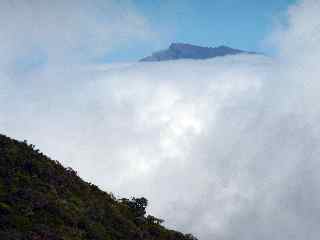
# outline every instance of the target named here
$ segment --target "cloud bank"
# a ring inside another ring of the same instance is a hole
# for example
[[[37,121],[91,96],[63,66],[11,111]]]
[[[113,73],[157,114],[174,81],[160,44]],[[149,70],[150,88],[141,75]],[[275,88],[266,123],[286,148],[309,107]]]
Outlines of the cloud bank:
[[[150,212],[165,219],[168,226],[197,235],[201,239],[269,239],[318,239],[320,234],[318,226],[320,215],[318,204],[320,199],[319,154],[320,147],[319,120],[320,116],[319,89],[320,29],[320,2],[316,0],[304,0],[288,9],[288,23],[273,35],[280,54],[272,59],[262,56],[240,55],[201,61],[178,61],[159,63],[136,63],[121,65],[114,64],[101,66],[67,65],[63,67],[55,61],[22,72],[16,71],[20,64],[8,64],[8,58],[16,60],[21,51],[13,51],[10,40],[18,40],[17,33],[7,34],[8,28],[1,29],[1,37],[8,36],[6,53],[2,59],[0,81],[0,131],[18,139],[27,139],[49,155],[76,169],[81,176],[108,191],[112,191],[123,196],[138,195],[146,196],[151,201]],[[42,33],[47,31],[60,39],[67,30],[40,28],[39,32],[26,38],[27,46],[42,39]],[[47,54],[65,45],[65,39],[60,43],[48,37],[45,48]],[[135,37],[137,32],[129,20],[123,23]],[[80,47],[83,43],[76,30],[73,44]],[[51,23],[55,24],[57,15],[53,11]],[[64,51],[55,59],[66,59]],[[23,20],[17,19],[11,23],[17,25]],[[81,21],[75,16],[75,27]],[[113,24],[105,24],[106,29],[112,28]],[[7,16],[11,15],[13,10],[7,9]],[[113,46],[114,40],[104,46]],[[32,27],[35,20],[29,20]],[[113,35],[117,40],[121,35]],[[110,1],[110,6],[117,7]]]

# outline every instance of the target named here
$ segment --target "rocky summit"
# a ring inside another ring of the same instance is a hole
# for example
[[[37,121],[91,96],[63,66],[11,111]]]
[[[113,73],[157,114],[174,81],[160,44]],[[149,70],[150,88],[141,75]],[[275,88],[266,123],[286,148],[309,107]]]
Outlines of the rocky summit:
[[[154,53],[150,56],[144,58],[139,61],[148,62],[163,61],[183,59],[206,59],[225,56],[227,55],[246,54],[257,54],[254,52],[250,52],[232,48],[226,46],[210,47],[205,47],[199,46],[183,43],[172,43],[168,49],[159,51]]]

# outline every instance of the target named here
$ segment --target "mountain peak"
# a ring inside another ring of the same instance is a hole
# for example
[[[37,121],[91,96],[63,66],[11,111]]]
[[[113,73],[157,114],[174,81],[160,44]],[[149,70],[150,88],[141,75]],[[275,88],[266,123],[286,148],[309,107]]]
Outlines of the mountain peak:
[[[199,46],[194,45],[186,43],[185,43],[173,42],[175,43],[171,43],[169,47],[169,49],[178,49],[182,48],[195,47],[201,47]]]
[[[194,45],[186,43],[171,43],[168,49],[159,51],[154,53],[150,56],[144,58],[139,61],[143,61],[149,62],[156,61],[165,61],[169,60],[188,59],[207,59],[211,58],[244,53],[245,54],[254,54],[256,53],[231,48],[227,46],[222,45],[217,47],[206,47]]]

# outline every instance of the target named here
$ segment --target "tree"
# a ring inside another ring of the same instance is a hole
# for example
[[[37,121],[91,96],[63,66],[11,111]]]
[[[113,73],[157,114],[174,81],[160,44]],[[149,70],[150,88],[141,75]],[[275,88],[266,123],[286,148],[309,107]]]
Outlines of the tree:
[[[144,216],[146,213],[146,208],[148,204],[148,200],[147,199],[143,197],[139,198],[134,198],[134,196],[131,200],[124,198],[121,199],[120,202],[127,205],[129,208],[133,213],[135,217],[144,217]]]
[[[185,238],[189,240],[198,240],[196,237],[191,234],[185,234]]]
[[[131,204],[131,208],[133,208],[139,217],[140,216],[144,216],[146,213],[146,208],[148,204],[148,200],[146,198],[142,197],[140,198],[132,198]]]
[[[147,218],[147,223],[150,224],[154,224],[159,225],[163,223],[164,221],[164,220],[157,218],[151,215],[148,215]]]

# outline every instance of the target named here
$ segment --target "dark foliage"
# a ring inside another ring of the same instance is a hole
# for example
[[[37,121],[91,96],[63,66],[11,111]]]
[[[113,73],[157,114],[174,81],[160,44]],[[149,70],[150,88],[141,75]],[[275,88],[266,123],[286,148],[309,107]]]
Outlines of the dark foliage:
[[[84,239],[97,240],[168,240],[195,240],[193,236],[189,234],[185,235],[165,228],[160,224],[164,221],[151,216],[145,216],[148,202],[146,198],[137,198],[116,200],[113,195],[102,191],[96,186],[80,179],[75,171],[70,168],[64,168],[59,162],[51,160],[26,142],[17,142],[0,134],[0,240],[80,240]]]

